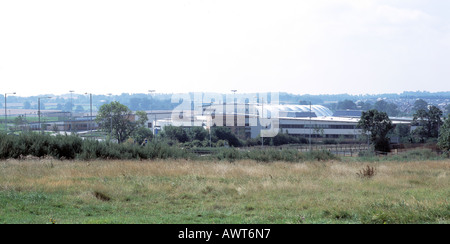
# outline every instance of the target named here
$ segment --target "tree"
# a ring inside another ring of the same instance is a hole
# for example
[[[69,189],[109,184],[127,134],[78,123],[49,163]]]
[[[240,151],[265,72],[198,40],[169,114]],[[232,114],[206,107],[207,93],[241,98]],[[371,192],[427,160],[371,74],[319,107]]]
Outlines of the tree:
[[[374,105],[374,109],[378,110],[378,111],[387,113],[388,116],[394,116],[392,117],[398,116],[398,115],[400,112],[397,105],[393,103],[386,102],[385,100],[378,100]]]
[[[138,111],[135,113],[137,118],[136,117],[136,122],[138,126],[143,127],[145,127],[145,125],[149,119],[148,118],[147,113],[144,111]]]
[[[21,126],[25,125],[27,123],[26,118],[24,115],[20,115],[14,119],[14,124],[16,128],[17,129],[21,129]]]
[[[182,143],[189,141],[189,138],[185,130],[181,127],[169,125],[167,126],[165,126],[163,131],[161,137],[165,137],[171,140],[175,140]]]
[[[197,140],[199,141],[203,141],[207,139],[209,135],[208,131],[202,127],[200,126],[196,127],[192,127],[188,132],[188,135],[191,141]]]
[[[443,112],[437,107],[433,105],[429,107],[428,115],[429,127],[430,132],[429,133],[431,137],[436,138],[439,136],[439,130],[443,123],[441,117],[443,116]]]
[[[417,112],[419,110],[427,110],[428,104],[427,102],[422,99],[418,99],[414,102],[413,109],[412,107],[413,112]]]
[[[357,102],[357,106],[359,109],[366,110],[370,110],[372,108],[372,104],[370,102],[366,102],[361,101]]]
[[[80,105],[77,105],[75,109],[75,112],[81,113],[84,112],[84,107]]]
[[[214,126],[211,133],[213,138],[214,138],[213,141],[217,141],[222,140],[228,141],[228,144],[231,146],[237,147],[241,146],[241,142],[239,140],[236,136],[236,135],[232,133],[231,129],[227,127],[222,127]]]
[[[134,120],[134,116],[131,110],[126,106],[116,101],[109,104],[105,104],[100,107],[98,114],[95,121],[99,124],[99,128],[109,133],[121,143],[125,141],[133,132],[137,128],[137,124]]]
[[[23,104],[23,108],[26,109],[31,109],[31,103],[29,101],[25,101]]]
[[[450,104],[448,104],[445,108],[445,113],[447,116],[450,115]]]
[[[66,102],[63,108],[63,111],[68,112],[72,111],[72,110],[74,106],[71,102],[67,102],[67,104]]]
[[[418,127],[414,130],[414,134],[419,137],[421,142],[424,142],[428,138],[437,138],[438,136],[439,127],[443,124],[441,118],[443,114],[439,108],[435,106],[431,106],[425,109],[420,109],[415,112],[413,116],[413,121],[412,125],[416,126]]]
[[[406,124],[397,124],[393,132],[394,135],[399,137],[401,143],[404,143],[410,141],[411,137],[410,129],[410,125]]]
[[[353,101],[349,100],[342,100],[344,101],[339,101],[336,108],[339,110],[345,110],[350,109],[348,110],[353,110],[357,108],[356,104]]]
[[[132,136],[135,141],[140,145],[144,143],[146,139],[149,140],[150,140],[153,138],[153,134],[151,130],[145,127],[141,126],[134,130],[134,131]]]
[[[440,148],[442,150],[448,154],[446,155],[450,155],[450,115],[445,121],[440,129],[440,134],[438,140],[438,145]]]
[[[362,113],[360,121],[358,123],[358,127],[362,129],[363,133],[370,133],[370,140],[374,146],[375,150],[379,151],[386,152],[390,151],[389,142],[389,138],[388,140],[387,135],[393,128],[392,123],[388,116],[385,112],[380,112],[374,109]]]

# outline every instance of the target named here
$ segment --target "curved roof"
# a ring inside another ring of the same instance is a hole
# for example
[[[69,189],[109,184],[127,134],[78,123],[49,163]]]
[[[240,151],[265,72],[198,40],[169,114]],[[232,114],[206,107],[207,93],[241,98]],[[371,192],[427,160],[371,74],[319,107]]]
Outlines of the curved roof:
[[[329,109],[321,105],[312,105],[310,109],[310,105],[269,105],[264,107],[264,110],[269,110],[273,111],[278,110],[277,112],[288,112],[289,114],[302,113],[309,113],[311,109],[311,112],[316,113],[314,114],[318,117],[329,117],[333,115],[332,111]]]

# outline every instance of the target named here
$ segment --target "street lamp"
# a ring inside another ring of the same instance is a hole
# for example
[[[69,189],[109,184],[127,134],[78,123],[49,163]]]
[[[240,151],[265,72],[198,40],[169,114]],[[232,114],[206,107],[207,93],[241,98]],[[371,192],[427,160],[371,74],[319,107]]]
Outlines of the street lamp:
[[[71,90],[69,91],[71,95],[70,94],[71,98],[70,115],[70,122],[71,132],[73,132],[73,114],[72,116],[73,108],[73,101],[72,94],[76,91]]]
[[[234,122],[234,126],[238,127],[237,126],[237,101],[235,95],[237,91],[238,90],[230,90],[232,91],[234,95],[233,96],[234,112],[234,118],[233,116]]]
[[[312,120],[311,122],[312,113],[311,100],[309,106],[310,107],[309,118],[309,128],[310,126],[309,131],[309,150],[311,153],[312,149],[311,140],[312,124],[311,125]]]
[[[112,103],[110,100],[110,138],[109,140],[111,141],[113,129],[113,125],[112,112]],[[112,96],[112,93],[110,93],[106,94],[110,97]]]
[[[93,117],[92,110],[92,93],[87,93],[88,92],[84,93],[87,95],[88,94],[90,95],[90,121],[89,128],[91,136],[92,136],[92,117],[93,119],[92,115]]]
[[[10,95],[14,95],[17,93],[15,92],[11,93],[5,93],[5,97],[4,95],[5,99],[5,133],[7,133],[7,95],[12,94]]]
[[[155,129],[156,131],[156,112],[154,115],[154,122],[152,124],[152,128],[153,126],[152,131],[155,139],[156,141]],[[149,90],[147,91],[151,94],[149,95],[152,96],[152,94],[156,92],[156,90]],[[151,113],[150,111],[151,115],[153,112],[152,107],[151,105],[151,111],[150,109]]]
[[[261,103],[262,105],[260,119],[260,124],[262,130],[263,127],[263,122],[264,116],[263,118],[264,108],[264,99],[265,98],[261,97]],[[261,135],[261,143],[262,141],[261,147],[265,146],[264,145],[264,138],[262,134],[262,132],[260,133]],[[257,106],[259,106],[259,100],[257,96],[253,97],[258,99],[257,102]]]
[[[41,131],[41,135],[42,133],[41,121],[40,119],[41,115],[40,108],[40,100],[43,99],[49,98],[47,99],[53,98],[51,97],[38,97],[38,114],[39,128]]]

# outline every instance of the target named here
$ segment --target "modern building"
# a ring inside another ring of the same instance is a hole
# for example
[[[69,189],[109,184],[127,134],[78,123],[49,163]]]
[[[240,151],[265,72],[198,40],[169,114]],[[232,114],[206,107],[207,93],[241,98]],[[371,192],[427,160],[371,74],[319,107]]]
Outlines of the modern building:
[[[308,138],[310,137],[314,140],[337,139],[347,141],[358,140],[363,130],[356,128],[362,111],[357,111],[334,113],[326,107],[319,105],[286,105],[252,104],[221,104],[205,106],[199,111],[170,111],[170,116],[168,115],[162,119],[152,120],[152,128],[158,130],[164,129],[164,126],[170,125],[187,127],[198,126],[202,126],[207,129],[213,126],[225,126],[229,128],[239,136],[249,138],[256,138],[264,135],[263,131],[276,133],[269,133],[265,135],[273,136],[279,133],[285,133],[296,136]],[[394,125],[399,124],[410,124],[411,120],[407,118],[391,118]]]

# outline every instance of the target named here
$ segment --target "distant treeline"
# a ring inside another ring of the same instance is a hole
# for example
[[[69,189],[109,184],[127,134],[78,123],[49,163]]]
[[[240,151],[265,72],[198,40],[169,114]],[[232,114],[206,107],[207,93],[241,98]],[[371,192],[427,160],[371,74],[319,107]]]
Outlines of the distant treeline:
[[[332,101],[336,102],[346,100],[358,101],[359,100],[375,100],[379,98],[396,99],[450,99],[450,91],[437,92],[415,91],[406,91],[399,94],[394,93],[382,94],[363,94],[359,95],[345,94],[323,94],[319,95],[301,94],[292,94],[284,92],[279,93],[279,99],[281,104],[309,104],[310,101],[313,104],[323,104]],[[134,94],[124,93],[119,95],[93,94],[92,99],[95,110],[103,104],[113,101],[117,101],[127,106],[133,111],[144,110],[170,110],[176,107],[178,103],[172,103],[172,98],[173,94],[159,94],[140,93]],[[65,110],[76,109],[77,105],[83,104],[85,105],[90,104],[90,96],[85,94],[69,94],[61,95],[45,94],[47,95],[32,96],[30,97],[8,96],[8,103],[21,103],[28,107],[32,108],[36,106],[38,98],[44,96],[53,98],[47,99],[41,104],[42,109],[57,109]],[[4,106],[1,101],[5,101],[3,95],[0,94],[0,108]],[[52,103],[57,105],[53,107],[45,106],[44,103]],[[194,94],[190,93],[193,99]]]

